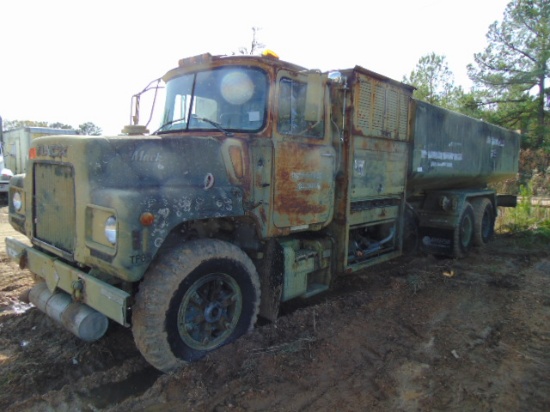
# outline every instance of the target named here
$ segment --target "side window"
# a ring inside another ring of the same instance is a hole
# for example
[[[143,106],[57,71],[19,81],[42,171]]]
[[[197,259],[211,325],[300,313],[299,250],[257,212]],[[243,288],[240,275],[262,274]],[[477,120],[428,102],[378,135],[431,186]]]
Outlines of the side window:
[[[287,78],[282,78],[279,83],[279,92],[278,129],[279,133],[289,135],[299,135],[308,137],[323,138],[324,134],[324,117],[322,105],[322,100],[319,96],[323,94],[318,91],[312,92],[308,87],[307,83]]]

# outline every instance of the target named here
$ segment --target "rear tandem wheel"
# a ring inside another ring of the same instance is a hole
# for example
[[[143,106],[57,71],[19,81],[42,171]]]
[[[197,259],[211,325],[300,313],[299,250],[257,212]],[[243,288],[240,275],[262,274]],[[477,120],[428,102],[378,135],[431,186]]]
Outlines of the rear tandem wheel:
[[[453,233],[453,257],[461,257],[467,254],[471,247],[473,242],[475,228],[474,210],[472,206],[469,202],[466,202],[460,216],[459,222]]]
[[[473,242],[475,246],[482,246],[488,243],[494,233],[495,213],[492,203],[488,198],[481,198],[479,199],[475,199],[472,203],[474,210],[474,235]]]

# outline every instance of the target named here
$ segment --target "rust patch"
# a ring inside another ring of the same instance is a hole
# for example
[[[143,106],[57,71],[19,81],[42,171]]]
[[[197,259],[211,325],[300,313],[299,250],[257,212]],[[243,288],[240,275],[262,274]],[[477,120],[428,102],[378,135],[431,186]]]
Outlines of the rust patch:
[[[333,198],[333,176],[334,166],[332,154],[325,146],[293,142],[289,141],[276,144],[274,187],[274,224],[279,227],[284,227],[306,225],[323,222],[330,218],[332,212]]]

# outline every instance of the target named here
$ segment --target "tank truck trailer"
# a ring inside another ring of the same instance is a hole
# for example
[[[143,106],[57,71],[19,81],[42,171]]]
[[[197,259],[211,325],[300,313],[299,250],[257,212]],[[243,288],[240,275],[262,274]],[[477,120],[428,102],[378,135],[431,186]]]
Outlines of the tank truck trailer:
[[[139,94],[134,96],[135,116],[122,137],[48,136],[33,140],[26,173],[12,177],[9,195],[9,221],[15,229],[29,237],[32,247],[11,237],[6,239],[8,254],[39,281],[29,292],[29,301],[84,340],[93,341],[103,336],[110,320],[131,328],[137,346],[147,361],[162,371],[171,371],[243,335],[253,327],[258,315],[270,320],[276,319],[281,302],[313,296],[328,289],[336,276],[360,271],[402,255],[407,248],[418,248],[428,253],[460,258],[473,246],[483,246],[492,236],[498,206],[515,206],[515,197],[499,196],[488,184],[513,177],[517,174],[520,138],[518,134],[414,99],[412,87],[360,67],[328,73],[308,70],[267,53],[263,56],[214,56],[206,54],[180,60],[178,67],[163,75],[166,97],[162,126],[151,134],[139,123]]]

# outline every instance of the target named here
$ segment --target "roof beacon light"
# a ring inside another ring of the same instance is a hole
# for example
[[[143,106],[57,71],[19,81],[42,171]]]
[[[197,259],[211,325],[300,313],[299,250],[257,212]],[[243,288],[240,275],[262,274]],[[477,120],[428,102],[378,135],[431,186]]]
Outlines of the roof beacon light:
[[[269,49],[267,49],[262,52],[262,56],[267,57],[273,58],[275,59],[279,59],[279,55],[277,54],[273,51]]]

